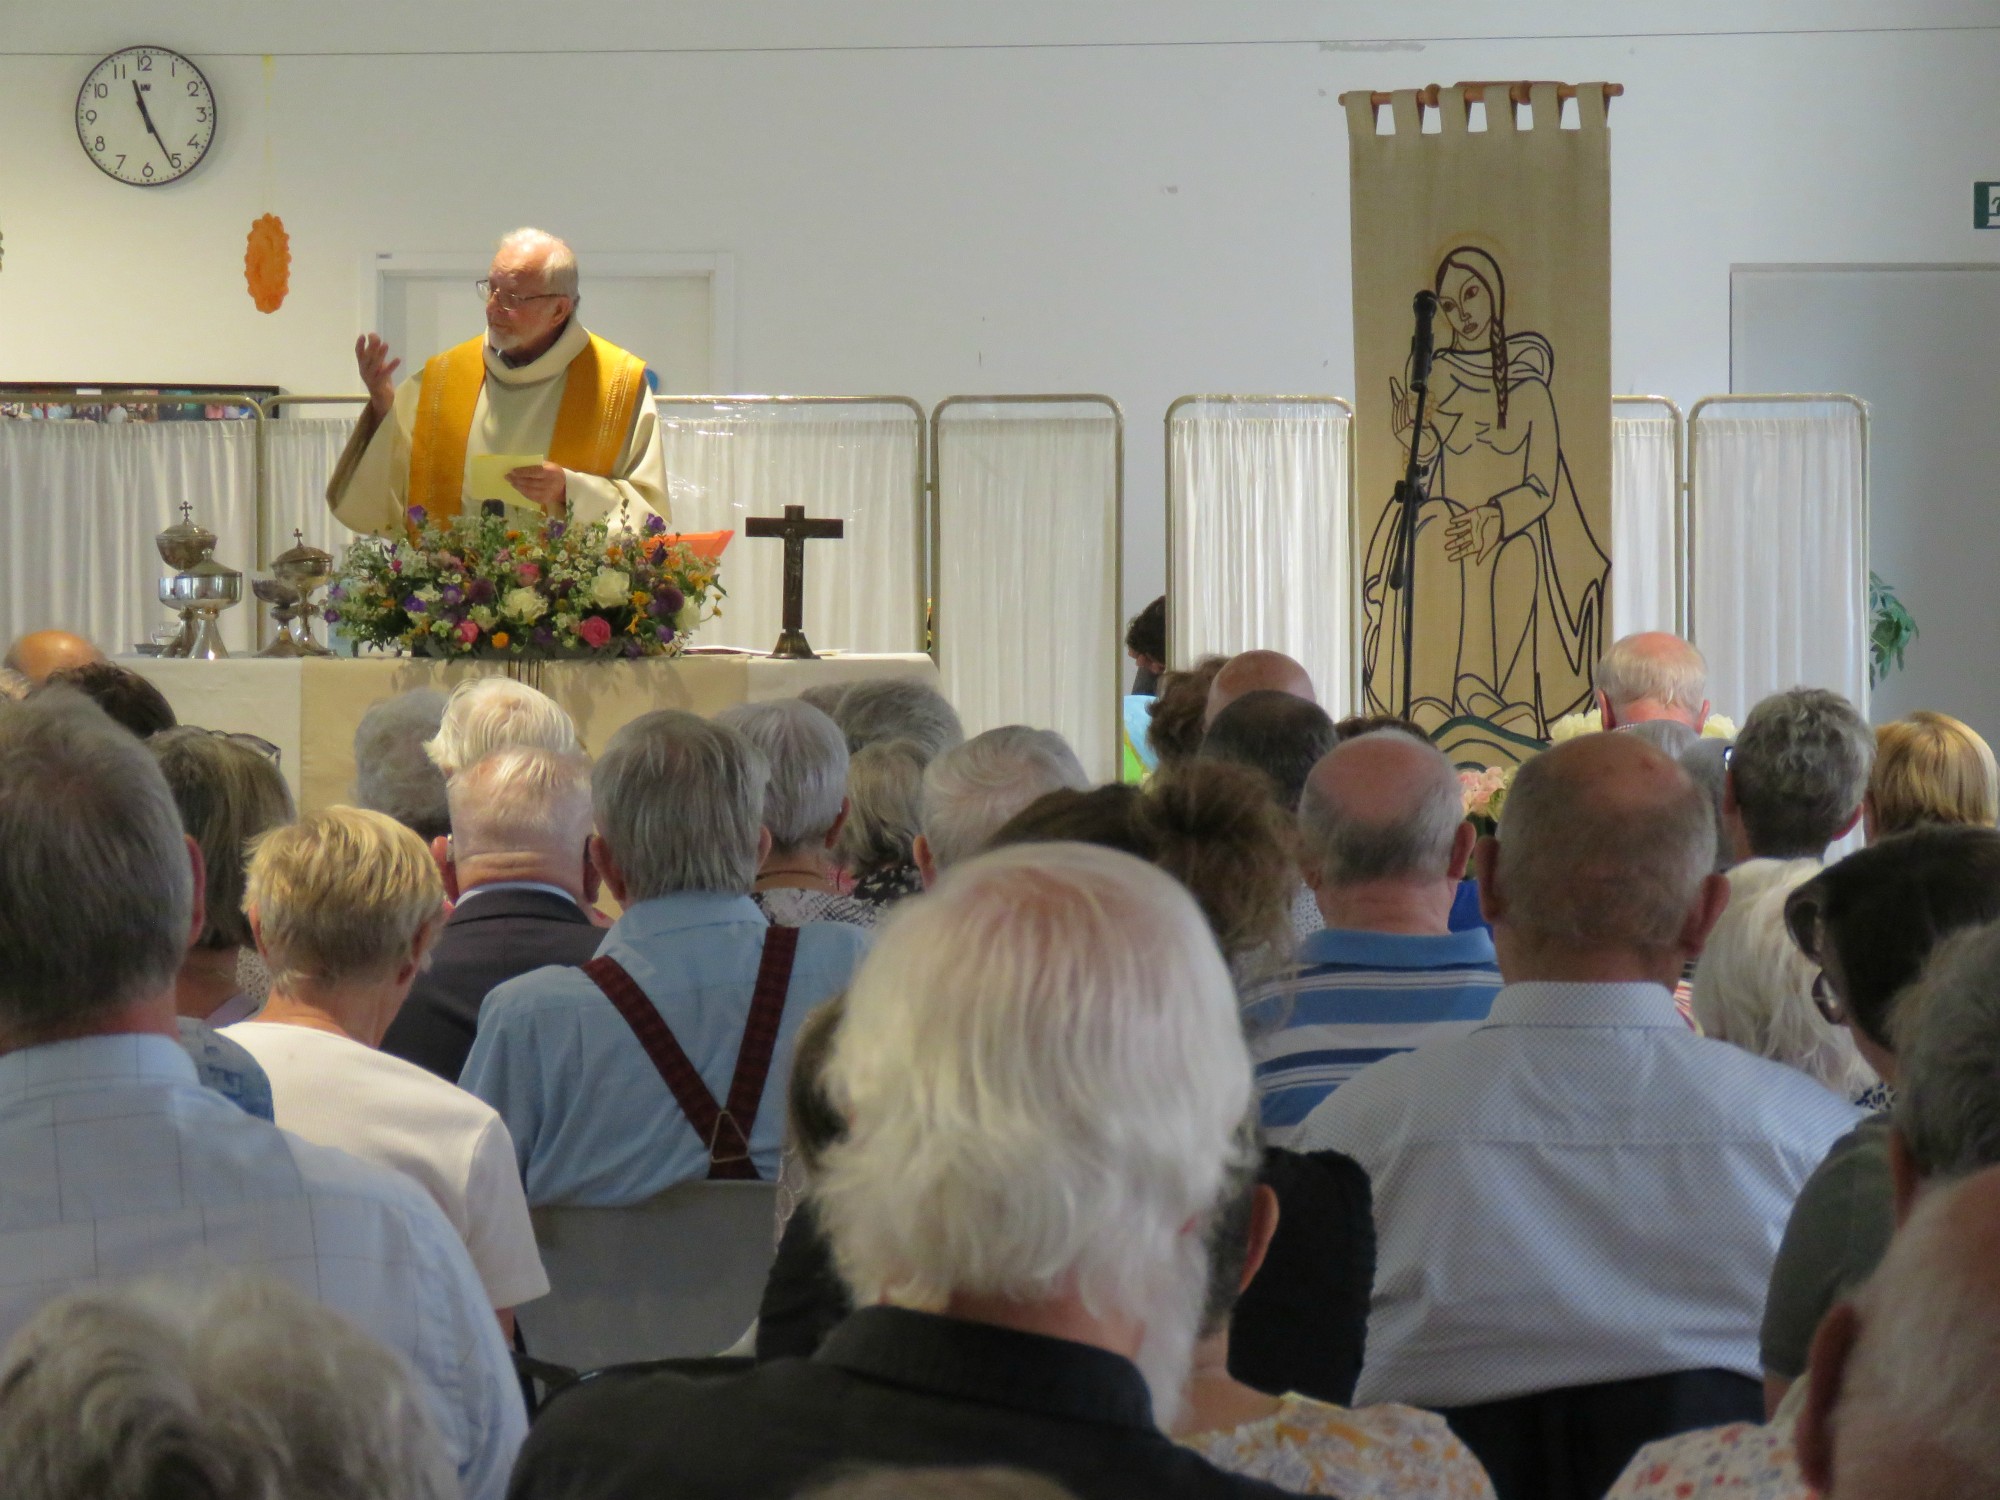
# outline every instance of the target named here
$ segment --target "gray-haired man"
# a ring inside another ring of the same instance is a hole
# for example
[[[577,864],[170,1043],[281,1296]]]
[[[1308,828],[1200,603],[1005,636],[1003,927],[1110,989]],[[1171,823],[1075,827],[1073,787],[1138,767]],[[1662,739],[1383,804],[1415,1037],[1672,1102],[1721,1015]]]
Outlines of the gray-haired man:
[[[1827,848],[1858,824],[1874,757],[1874,733],[1849,702],[1831,691],[1801,687],[1770,695],[1756,705],[1740,729],[1728,762],[1723,807],[1738,859],[1823,859]]]
[[[616,1206],[640,1202],[679,1182],[707,1176],[776,1176],[792,1036],[807,1012],[843,987],[867,943],[860,929],[835,922],[773,928],[748,895],[771,837],[761,823],[768,768],[762,754],[739,731],[670,709],[642,716],[616,733],[593,772],[593,863],[624,911],[587,967],[542,969],[502,985],[488,997],[461,1084],[498,1109],[513,1136],[530,1203]]]

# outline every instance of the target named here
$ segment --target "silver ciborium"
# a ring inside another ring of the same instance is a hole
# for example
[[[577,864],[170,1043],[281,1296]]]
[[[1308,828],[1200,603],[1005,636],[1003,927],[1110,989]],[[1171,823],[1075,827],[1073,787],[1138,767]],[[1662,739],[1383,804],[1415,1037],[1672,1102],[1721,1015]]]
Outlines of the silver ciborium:
[[[216,534],[191,521],[191,505],[184,503],[180,506],[181,519],[155,536],[156,549],[163,561],[179,575],[212,553],[217,541]],[[199,633],[200,621],[195,611],[169,595],[168,589],[171,579],[162,579],[160,586],[160,601],[180,610],[180,630],[173,640],[162,647],[161,656],[188,656]]]
[[[160,654],[165,656],[215,660],[229,655],[219,636],[217,618],[222,610],[241,602],[242,574],[215,561],[212,556],[204,556],[193,565],[159,582],[160,602],[181,609],[183,624],[180,636]]]
[[[257,598],[271,606],[279,634],[258,654],[263,657],[327,657],[335,654],[315,639],[311,631],[312,594],[330,578],[334,559],[326,551],[305,545],[301,531],[295,530],[295,545],[271,561],[272,578],[253,581],[252,589]]]

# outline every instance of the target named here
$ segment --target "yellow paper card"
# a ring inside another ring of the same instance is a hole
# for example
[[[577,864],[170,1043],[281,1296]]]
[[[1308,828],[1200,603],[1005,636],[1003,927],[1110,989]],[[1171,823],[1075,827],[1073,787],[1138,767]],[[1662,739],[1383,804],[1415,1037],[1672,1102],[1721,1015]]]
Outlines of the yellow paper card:
[[[468,465],[467,497],[476,504],[489,500],[499,500],[515,507],[530,504],[525,495],[504,477],[514,469],[542,464],[547,456],[540,454],[475,454],[470,457]]]

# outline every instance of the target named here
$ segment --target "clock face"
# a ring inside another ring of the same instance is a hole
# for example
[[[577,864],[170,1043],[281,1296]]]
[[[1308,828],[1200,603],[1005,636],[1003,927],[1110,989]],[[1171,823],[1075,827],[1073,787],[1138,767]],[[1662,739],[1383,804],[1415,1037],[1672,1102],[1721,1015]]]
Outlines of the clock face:
[[[207,79],[188,59],[166,48],[137,45],[109,55],[93,68],[80,89],[76,107],[76,127],[84,151],[101,170],[118,181],[137,186],[159,186],[183,178],[200,163],[214,138],[216,105]]]

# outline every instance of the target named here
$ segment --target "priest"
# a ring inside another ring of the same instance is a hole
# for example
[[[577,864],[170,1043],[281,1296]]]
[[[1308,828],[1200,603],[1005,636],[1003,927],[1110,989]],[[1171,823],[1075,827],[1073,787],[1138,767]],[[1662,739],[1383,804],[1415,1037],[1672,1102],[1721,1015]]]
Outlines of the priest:
[[[487,496],[489,456],[516,456],[523,461],[504,471],[504,501],[554,517],[586,522],[610,517],[636,529],[653,513],[667,516],[663,450],[642,360],[586,330],[575,315],[580,301],[576,257],[563,241],[538,229],[522,228],[503,237],[480,291],[488,332],[433,357],[416,377],[395,386],[396,361],[378,334],[365,335],[356,345],[357,364],[370,398],[328,485],[327,498],[336,518],[358,532],[392,535],[403,528],[408,507],[421,506],[433,520],[456,515]]]

